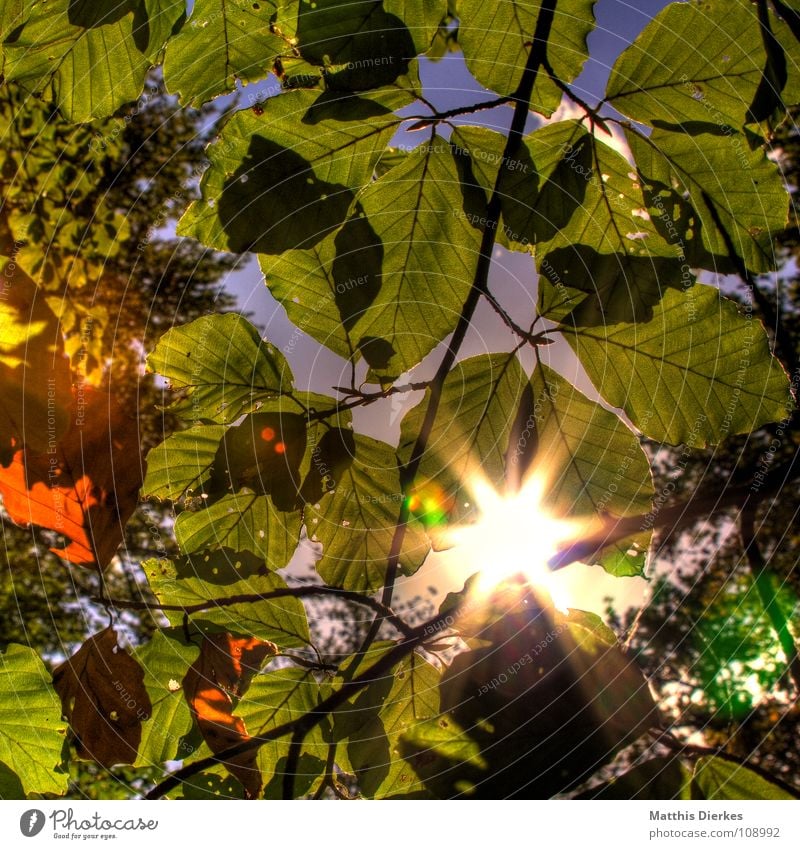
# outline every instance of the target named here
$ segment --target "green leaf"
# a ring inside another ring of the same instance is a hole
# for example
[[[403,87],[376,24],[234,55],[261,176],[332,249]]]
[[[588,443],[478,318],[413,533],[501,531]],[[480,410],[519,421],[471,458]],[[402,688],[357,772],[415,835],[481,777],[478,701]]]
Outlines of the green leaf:
[[[423,523],[435,526],[443,502],[449,506],[450,519],[455,520],[470,510],[464,504],[471,501],[471,482],[476,475],[483,476],[496,490],[504,489],[507,455],[514,422],[528,380],[514,354],[488,354],[470,358],[457,363],[445,380],[438,409],[426,450],[419,467],[415,489],[424,505],[427,496],[433,498],[435,508],[430,516],[420,515]],[[405,463],[409,461],[430,400],[430,389],[423,400],[406,414],[401,423],[401,434],[398,452]]]
[[[370,182],[377,160],[400,122],[392,111],[409,103],[412,97],[397,89],[358,96],[314,91],[292,91],[266,100],[257,112],[247,110],[235,113],[225,125],[218,140],[207,149],[210,165],[201,182],[202,199],[192,203],[179,224],[178,234],[195,237],[208,246],[235,252],[250,250],[277,255],[292,248],[310,248],[346,219],[357,192]]]
[[[552,144],[539,144],[539,135],[535,134],[523,140],[514,160],[506,163],[499,186],[502,214],[496,236],[498,243],[512,249],[526,249],[537,240],[537,224],[541,225],[540,216],[536,210],[540,195],[537,167],[533,160],[534,154],[546,161],[546,155]],[[483,199],[486,203],[494,191],[506,144],[506,136],[483,127],[459,126],[452,132],[451,141],[457,152],[470,158],[472,178],[483,191]],[[569,132],[564,132],[565,124],[550,125],[561,129],[549,132],[561,136],[556,144],[558,151],[567,143]],[[575,187],[565,186],[563,191],[577,198],[582,185]],[[569,178],[572,172],[567,170],[564,178]],[[476,220],[479,225],[483,212]]]
[[[24,23],[30,12],[31,6],[30,0],[7,0],[0,7],[0,42],[5,42],[6,38]],[[2,68],[2,63],[0,60],[0,68]],[[0,53],[0,59],[2,59],[2,53]]]
[[[455,152],[446,141],[436,139],[413,150],[404,161],[362,192],[353,215],[338,232],[317,245],[313,251],[293,251],[273,260],[261,259],[271,293],[284,305],[291,320],[301,329],[343,357],[363,356],[375,375],[392,379],[419,363],[455,326],[463,303],[472,284],[481,235],[460,213],[464,204]]]
[[[723,758],[711,756],[700,758],[696,763],[691,788],[693,799],[714,800],[790,800],[800,798],[800,794],[788,791],[785,787],[771,782],[753,770]]]
[[[440,25],[447,16],[448,8],[447,0],[383,0],[383,6],[387,14],[402,20],[410,32],[417,53],[424,53],[431,45]]]
[[[322,496],[317,503],[306,505],[305,520],[312,541],[322,543],[323,552],[316,569],[327,584],[352,590],[369,591],[382,586],[385,581],[386,565],[403,499],[396,452],[391,446],[366,436],[356,435],[354,441],[354,455],[352,461],[334,481],[333,488]],[[407,528],[399,563],[404,575],[414,574],[426,558],[430,545],[420,528],[412,525]]]
[[[631,129],[626,134],[636,161],[640,179],[651,199],[650,210],[654,214],[652,197],[661,197],[660,215],[671,214],[670,196],[686,192],[699,220],[695,227],[699,227],[703,248],[713,256],[689,256],[693,263],[717,272],[741,272],[731,258],[736,255],[751,272],[759,273],[771,270],[776,264],[775,236],[785,228],[787,222],[789,198],[778,168],[768,160],[762,147],[750,150],[747,138],[739,133],[692,133],[685,125],[680,133],[655,129],[647,139]],[[679,231],[684,229],[675,219],[674,224]]]
[[[262,340],[257,329],[240,314],[232,314],[204,316],[186,325],[172,329],[162,335],[156,347],[147,360],[148,369],[162,375],[176,387],[185,390],[182,397],[167,408],[187,421],[209,420],[221,423],[234,421],[243,414],[258,409],[263,401],[292,390],[292,374],[284,357],[270,344]]]
[[[286,349],[290,355],[304,333],[314,339],[345,360],[359,357],[358,338],[351,338],[350,329],[371,303],[380,287],[380,273],[383,257],[383,250],[367,218],[357,218],[332,236],[305,250],[290,250],[276,257],[260,255],[259,262],[271,294],[284,308],[295,329]],[[359,276],[349,277],[348,254],[351,249],[361,250]]]
[[[424,793],[424,789],[408,763],[398,756],[398,747],[402,736],[412,732],[417,725],[439,714],[439,688],[440,672],[413,652],[383,678],[368,686],[341,715],[345,721],[336,725],[335,732],[346,737],[348,760],[358,779],[359,788],[369,798],[382,798]]]
[[[667,289],[650,322],[576,331],[562,326],[562,330],[600,394],[613,406],[623,409],[635,426],[647,436],[676,445],[703,447],[732,435],[753,430],[763,424],[785,418],[792,404],[786,374],[771,353],[763,327],[748,314],[741,315],[734,303],[723,298],[710,286],[697,284],[683,293]]]
[[[179,545],[183,551],[190,554],[208,549],[228,548],[241,552],[248,552],[258,557],[272,569],[280,569],[287,565],[299,542],[301,522],[299,510],[291,512],[279,511],[268,496],[244,491],[233,495],[227,495],[201,509],[180,513],[175,524],[175,535]]]
[[[64,350],[58,319],[46,302],[45,296],[12,259],[4,261],[0,255],[0,385],[3,401],[0,411],[0,465],[8,465],[14,453],[23,444],[36,451],[43,452],[53,448],[68,429],[72,403],[70,366]],[[4,244],[0,250],[11,253]]]
[[[245,791],[240,782],[229,773],[223,764],[189,777],[180,783],[179,787],[171,793],[167,794],[167,798],[174,798],[201,801],[238,799],[244,800],[246,798]]]
[[[268,75],[276,58],[282,53],[292,50],[289,40],[272,27],[271,20],[278,14],[279,4],[270,0],[261,0],[255,3],[250,0],[196,0],[191,15],[178,33],[168,43],[164,61],[164,77],[168,91],[179,94],[184,105],[198,105],[218,95],[235,89],[237,81],[246,82],[261,79]]]
[[[394,13],[405,11],[405,0],[396,0],[392,9],[386,4],[368,0],[317,0],[311,4],[300,3],[296,32],[299,53],[306,62],[326,68],[326,84],[332,89],[363,90],[388,85],[407,73],[412,58],[427,47],[431,40],[418,49],[405,22]],[[433,4],[417,1],[410,11],[416,13]],[[420,34],[424,40],[431,21],[425,20]],[[441,14],[434,27],[442,20]]]
[[[319,685],[313,673],[293,667],[270,670],[255,677],[235,710],[244,721],[250,736],[261,734],[286,723],[296,721],[314,709],[321,699]],[[327,724],[326,719],[314,728],[304,739],[299,761],[299,771],[295,778],[295,796],[301,796],[313,791],[324,772],[327,755],[327,743],[325,739]],[[287,763],[289,735],[278,740],[267,742],[259,748],[258,765],[265,779],[264,798],[282,798],[282,781]]]
[[[658,722],[657,710],[642,674],[592,618],[580,612],[566,617],[543,605],[529,587],[509,582],[485,602],[485,613],[469,610],[470,617],[485,621],[479,632],[482,645],[456,656],[443,675],[440,690],[445,722],[452,718],[480,748],[485,769],[438,762],[431,765],[434,791],[446,797],[465,794],[480,798],[545,798],[572,790]],[[512,600],[503,598],[499,612],[496,603],[511,589]]]
[[[463,50],[468,69],[482,85],[502,95],[514,95],[521,80],[544,4],[541,0],[510,0],[498,4],[472,0],[460,0],[458,8],[459,26],[458,41]],[[555,76],[565,83],[573,81],[579,74],[588,56],[586,40],[594,27],[593,8],[596,0],[559,0],[547,31],[547,55]],[[562,91],[541,68],[530,101],[533,110],[549,117],[561,101]]]
[[[637,799],[660,800],[691,800],[690,790],[691,772],[678,758],[669,756],[649,759],[608,782],[593,787],[577,795],[576,799],[623,800]]]
[[[51,677],[38,655],[30,647],[12,644],[0,652],[0,762],[17,777],[25,793],[50,793],[61,795],[67,790],[68,774],[60,771],[67,724],[62,719],[60,701],[52,686]],[[13,776],[6,775],[3,781],[4,787],[14,786]]]
[[[175,0],[32,0],[24,25],[4,45],[6,79],[18,82],[35,95],[41,94],[52,84],[55,101],[67,120],[77,123],[111,115],[123,105],[137,99],[142,91],[146,74],[155,62],[166,37],[185,11],[185,3]]]
[[[463,798],[472,796],[476,787],[486,780],[486,774],[489,764],[482,754],[480,744],[450,716],[445,716],[423,722],[406,731],[400,738],[399,752],[412,770],[423,782],[427,792],[440,799],[452,797]]]
[[[583,519],[597,518],[605,512],[616,516],[637,515],[649,512],[653,493],[649,462],[637,438],[616,415],[590,400],[560,375],[541,363],[535,368],[531,381],[533,392],[533,410],[519,443],[519,453],[528,448],[527,442],[535,442],[534,463],[546,482],[544,507],[555,516]],[[643,571],[650,534],[645,532],[634,539],[617,543],[596,554],[601,565],[613,575],[640,575]]]
[[[755,4],[742,0],[707,0],[702,3],[671,3],[650,22],[634,43],[624,51],[615,64],[608,82],[606,97],[614,107],[629,117],[652,126],[693,122],[737,130],[743,127],[761,81],[767,59],[761,36]]]
[[[305,647],[310,640],[306,615],[300,600],[289,596],[265,600],[226,604],[225,599],[241,596],[260,596],[287,588],[286,584],[276,575],[268,572],[261,559],[244,552],[223,549],[218,551],[176,558],[144,561],[143,566],[152,591],[161,604],[187,606],[209,603],[209,609],[191,614],[192,625],[208,632],[232,631],[275,642],[282,647]],[[175,627],[183,623],[183,611],[165,611],[167,618]]]
[[[564,321],[580,325],[647,320],[668,286],[677,287],[682,284],[681,267],[685,260],[681,245],[664,238],[650,217],[641,184],[625,158],[575,122],[569,121],[563,129],[555,124],[528,137],[528,146],[541,160],[541,179],[548,178],[535,202],[537,217],[531,221],[536,243],[537,263],[546,288],[562,284],[588,294]],[[553,167],[552,146],[557,139],[562,148],[562,160]],[[584,184],[574,189],[576,179]],[[569,169],[573,174],[564,181]]]
[[[198,644],[187,642],[181,628],[158,630],[150,641],[136,650],[133,655],[144,671],[144,682],[152,707],[150,717],[142,723],[142,735],[136,762],[136,766],[150,766],[172,760],[182,760],[192,754],[192,746],[184,738],[192,731],[193,721],[181,684],[189,668],[197,658],[199,651]]]
[[[177,502],[207,489],[212,473],[220,443],[226,431],[226,427],[221,425],[202,425],[177,432],[149,451],[147,458],[147,473],[141,489],[143,497],[153,497]]]

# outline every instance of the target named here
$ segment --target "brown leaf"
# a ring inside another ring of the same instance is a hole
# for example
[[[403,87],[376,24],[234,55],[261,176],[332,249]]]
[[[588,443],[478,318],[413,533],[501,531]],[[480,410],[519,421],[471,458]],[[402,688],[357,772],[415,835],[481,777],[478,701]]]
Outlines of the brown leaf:
[[[250,739],[242,719],[233,715],[233,698],[238,698],[246,689],[252,677],[260,668],[265,658],[277,654],[277,648],[272,642],[264,642],[252,637],[237,637],[226,633],[205,636],[199,657],[189,669],[183,681],[184,693],[206,743],[215,754]],[[258,797],[262,784],[261,774],[256,765],[258,751],[254,749],[225,761],[228,770],[240,781],[251,798]]]
[[[142,465],[137,422],[120,408],[108,394],[84,385],[74,391],[71,426],[64,438],[44,451],[35,451],[26,446],[15,453],[9,468],[0,468],[0,488],[5,508],[12,520],[23,525],[35,524],[58,532],[70,541],[63,547],[51,549],[70,563],[90,568],[106,569],[123,538],[124,526],[136,507],[142,476]]]
[[[68,429],[69,419],[71,376],[58,319],[46,302],[45,295],[17,263],[18,243],[12,243],[8,234],[3,238],[3,223],[0,219],[0,399],[0,467],[9,465],[16,449],[24,443],[33,450],[46,452],[50,442],[62,437]]]
[[[63,711],[77,739],[78,755],[106,767],[121,763],[130,764],[135,762],[142,731],[142,722],[150,716],[152,708],[144,683],[144,673],[138,662],[117,645],[117,637],[113,628],[109,627],[88,639],[74,655],[54,670],[53,677],[54,686],[61,699]]]

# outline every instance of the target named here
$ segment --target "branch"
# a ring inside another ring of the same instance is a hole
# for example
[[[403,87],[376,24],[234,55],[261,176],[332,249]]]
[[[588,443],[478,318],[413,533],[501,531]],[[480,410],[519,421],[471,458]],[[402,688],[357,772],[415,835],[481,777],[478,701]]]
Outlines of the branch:
[[[668,730],[659,730],[658,734],[651,732],[655,742],[664,745],[679,756],[683,755],[689,758],[695,759],[703,757],[715,757],[748,769],[754,772],[767,781],[778,786],[788,794],[796,798],[800,798],[797,787],[791,785],[757,765],[749,762],[748,758],[740,758],[720,749],[684,743],[675,737]]]
[[[341,598],[371,609],[377,614],[394,626],[404,637],[413,633],[413,628],[409,625],[390,608],[372,597],[353,591],[326,586],[307,586],[305,587],[287,587],[260,594],[242,594],[211,600],[190,605],[152,603],[143,601],[91,598],[92,602],[105,604],[119,609],[140,610],[151,610],[181,612],[188,615],[211,609],[242,604],[256,603],[284,597],[302,598],[323,595]]]
[[[543,66],[552,82],[578,106],[583,109],[592,124],[600,128],[610,136],[612,136],[605,119],[599,115],[599,111],[600,106],[594,109],[587,104],[580,96],[576,94],[572,88],[557,76],[548,59],[545,59]]]
[[[393,395],[423,390],[429,387],[431,381],[412,382],[401,386],[392,386],[378,392],[362,392],[349,387],[336,386],[334,390],[341,392],[349,399],[328,410],[310,412],[308,416],[309,420],[320,420],[360,406],[365,406],[387,398]]]
[[[763,497],[776,494],[787,483],[800,477],[800,464],[795,456],[789,461],[772,471],[758,486],[754,483],[730,486],[718,492],[697,491],[685,501],[666,507],[658,508],[646,514],[621,518],[608,516],[601,521],[600,525],[586,536],[567,546],[551,558],[548,565],[554,570],[562,568],[576,561],[584,560],[607,546],[649,530],[665,530],[670,533],[693,524],[700,518],[730,507],[744,508],[751,504],[756,505]]]
[[[407,120],[412,120],[416,119],[416,123],[412,125],[407,130],[411,132],[425,129],[436,123],[449,120],[451,118],[467,114],[472,114],[482,111],[495,108],[513,102],[515,98],[512,96],[502,96],[489,101],[485,101],[467,106],[459,107],[444,111],[439,111],[431,106],[433,114],[429,116],[412,116]]]
[[[756,540],[755,521],[755,505],[749,502],[741,512],[739,521],[741,540],[753,576],[754,584],[765,611],[778,638],[787,661],[787,667],[797,693],[800,694],[800,654],[789,629],[787,619],[779,603],[773,573],[766,561]]]
[[[547,43],[554,18],[557,0],[544,0],[538,17],[532,47],[517,91],[513,98],[515,105],[514,113],[503,155],[503,161],[498,171],[492,194],[487,206],[487,211],[478,260],[472,285],[445,353],[430,387],[430,396],[423,422],[408,463],[403,470],[402,492],[407,495],[413,483],[428,445],[446,378],[453,366],[480,299],[488,290],[488,278],[502,204],[502,182],[505,170],[503,166],[515,159],[521,144],[530,107],[530,101],[539,70],[546,60]],[[404,497],[387,564],[387,574],[382,600],[387,607],[391,605],[409,513],[408,499]],[[364,643],[368,645],[377,633],[380,622],[377,617]]]
[[[529,331],[516,324],[492,293],[487,289],[484,294],[490,304],[498,315],[510,330],[522,339],[526,343],[534,347],[542,346],[551,344],[554,340],[548,336],[546,331],[535,334]]]
[[[341,687],[301,717],[282,724],[262,734],[254,736],[229,748],[186,765],[172,773],[146,794],[145,799],[159,799],[189,778],[210,767],[226,762],[235,757],[258,748],[264,744],[291,734],[296,738],[302,739],[327,716],[332,713],[348,700],[370,684],[389,674],[397,664],[428,640],[436,638],[441,630],[446,627],[458,610],[456,606],[412,629],[407,637],[375,662],[371,667],[360,675],[342,683]]]

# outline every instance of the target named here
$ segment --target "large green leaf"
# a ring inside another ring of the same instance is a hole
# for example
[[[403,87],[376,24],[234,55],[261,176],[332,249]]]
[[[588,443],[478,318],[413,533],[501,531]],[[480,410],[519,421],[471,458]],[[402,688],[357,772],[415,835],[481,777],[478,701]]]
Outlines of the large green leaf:
[[[637,438],[616,415],[590,400],[559,374],[541,363],[532,375],[533,405],[526,441],[535,441],[534,463],[546,482],[545,508],[556,516],[590,520],[605,512],[618,516],[643,514],[649,512],[653,491],[649,462]],[[637,575],[643,572],[650,533],[644,533],[636,539],[617,543],[596,554],[601,565],[614,575]]]
[[[611,404],[624,410],[635,426],[647,436],[676,445],[683,443],[693,447],[702,447],[786,416],[791,406],[788,379],[778,361],[771,354],[763,327],[749,315],[741,315],[733,302],[723,298],[710,286],[697,284],[683,292],[668,289],[649,322],[583,329],[561,328],[600,394]]]
[[[487,3],[482,0],[461,0],[458,6],[459,26],[458,41],[464,52],[467,66],[478,82],[502,95],[511,95],[517,90],[531,49],[542,7],[546,5],[542,0],[506,0],[501,3]],[[565,84],[577,78],[588,56],[586,39],[594,27],[593,8],[596,0],[558,0],[548,32],[547,57],[555,75]],[[545,70],[540,69],[531,99],[531,109],[548,116],[559,106],[562,91],[550,78]]]
[[[633,119],[653,126],[694,122],[737,130],[744,125],[762,79],[767,59],[761,35],[756,5],[746,0],[708,0],[702,3],[670,3],[648,25],[633,44],[617,59],[608,82],[606,97],[614,107]]]
[[[260,256],[261,266],[272,295],[281,303],[297,329],[296,333],[306,333],[340,356],[349,359],[357,359],[362,354],[377,367],[381,364],[380,355],[387,356],[382,349],[392,345],[393,334],[381,345],[383,338],[361,330],[359,324],[370,332],[369,317],[375,319],[379,309],[375,302],[381,297],[384,246],[359,204],[356,208],[358,214],[336,232],[308,250],[288,251],[278,257]]]
[[[192,731],[193,721],[181,684],[188,669],[197,658],[199,651],[198,644],[187,641],[181,628],[158,630],[150,641],[136,650],[133,655],[144,671],[144,682],[151,704],[150,718],[143,722],[141,739],[136,764],[142,766],[160,765],[169,760],[182,760],[191,754],[193,745],[184,739]]]
[[[398,18],[403,21],[411,34],[417,53],[422,53],[428,50],[440,25],[446,17],[448,10],[447,0],[383,0],[383,6],[387,14]]]
[[[800,794],[796,792],[791,793],[784,787],[771,782],[753,770],[739,764],[720,757],[702,757],[696,763],[691,787],[693,799],[714,800],[790,800],[800,798]]]
[[[207,149],[211,165],[201,180],[202,199],[192,204],[179,224],[179,234],[195,237],[208,246],[238,252],[249,250],[277,255],[291,248],[310,248],[346,219],[356,193],[370,181],[377,160],[401,120],[392,111],[408,104],[412,98],[406,92],[395,89],[358,96],[314,91],[293,91],[267,99],[259,109],[237,112],[226,122],[219,140]]]
[[[564,122],[572,129],[565,136],[557,124],[528,136],[528,145],[542,160],[542,178],[549,176],[534,204],[538,218],[532,222],[537,244],[537,261],[543,280],[552,286],[558,281],[588,294],[571,314],[569,320],[578,324],[615,323],[649,318],[665,287],[681,285],[682,248],[675,240],[671,243],[661,235],[648,212],[642,188],[626,159],[576,122]],[[578,177],[584,184],[572,198],[566,196],[569,186],[559,179],[569,169],[574,172],[571,183]],[[552,166],[552,142],[555,138],[562,143],[562,161],[556,163],[555,173],[548,173]]]
[[[401,736],[412,732],[417,725],[439,714],[439,671],[413,652],[382,678],[369,685],[352,703],[341,711],[334,727],[334,733],[346,743],[349,766],[357,776],[359,787],[366,796],[373,798],[426,794],[417,776],[406,761],[397,756]],[[378,660],[378,651],[370,654],[370,659]]]
[[[280,569],[287,565],[299,542],[301,522],[300,511],[279,511],[269,496],[246,491],[232,495],[227,495],[201,509],[180,513],[175,524],[175,535],[181,550],[189,554],[209,549],[228,548],[241,552],[249,552],[259,557],[272,569]]]
[[[167,560],[147,560],[143,566],[152,590],[160,603],[185,606],[208,603],[209,609],[192,614],[192,623],[203,631],[216,632],[230,631],[251,635],[263,640],[270,640],[282,647],[305,647],[309,642],[308,624],[302,602],[290,596],[253,602],[224,604],[222,600],[245,595],[261,596],[287,587],[277,575],[267,572],[262,559],[243,552],[223,549],[218,551]],[[182,611],[166,611],[171,624],[180,625],[184,619]]]
[[[255,3],[250,0],[196,0],[191,15],[181,29],[168,43],[164,61],[164,74],[167,90],[179,94],[183,103],[189,105],[207,101],[219,94],[234,90],[237,81],[246,82],[263,78],[271,71],[275,58],[292,48],[289,40],[273,27],[271,21],[278,13],[279,4],[270,0],[263,0]]]
[[[199,491],[204,492],[209,484],[220,443],[226,431],[226,427],[221,425],[201,425],[177,432],[149,452],[147,458],[147,472],[141,491],[143,496],[178,501],[192,496]]]
[[[24,23],[4,45],[6,79],[18,82],[34,94],[43,93],[52,82],[55,101],[67,119],[76,123],[110,115],[126,103],[136,100],[142,91],[147,71],[156,61],[159,52],[173,27],[185,12],[184,0],[32,0]]]
[[[401,164],[362,192],[353,215],[336,234],[317,245],[313,251],[292,251],[274,260],[261,259],[269,287],[298,327],[344,357],[363,356],[376,375],[394,378],[420,362],[454,327],[473,280],[481,233],[466,220],[456,155],[448,143],[438,138],[415,149]]]
[[[378,588],[385,582],[386,565],[403,499],[396,450],[387,444],[366,436],[356,435],[354,441],[354,455],[352,461],[340,472],[331,489],[316,502],[307,504],[304,515],[309,535],[313,541],[322,543],[322,557],[316,567],[327,584],[365,592]],[[413,574],[423,562],[429,550],[427,538],[418,526],[410,525],[406,531],[399,565],[405,574]]]
[[[149,369],[162,375],[175,387],[185,390],[182,397],[168,408],[182,418],[190,421],[209,420],[222,423],[234,421],[244,413],[257,409],[265,400],[292,389],[292,375],[284,356],[270,344],[262,340],[257,329],[240,314],[204,316],[186,325],[171,329],[162,336],[147,361]]]
[[[305,62],[325,68],[327,86],[336,89],[363,90],[388,85],[409,71],[410,62],[417,53],[427,48],[425,39],[444,17],[441,2],[437,4],[440,12],[435,25],[430,23],[432,1],[412,4],[411,14],[427,13],[421,24],[421,44],[417,45],[406,23],[396,13],[405,11],[406,3],[400,0],[390,4],[367,0],[317,0],[313,3],[300,3],[296,29],[297,49]]]
[[[291,667],[270,670],[255,677],[235,710],[244,721],[250,735],[262,734],[278,726],[295,721],[313,710],[320,701],[320,686],[312,672]],[[307,794],[314,788],[324,772],[327,753],[327,743],[325,739],[327,724],[326,719],[305,737],[294,782],[295,797]],[[287,764],[289,735],[280,739],[266,743],[259,748],[258,765],[264,777],[264,798],[282,798],[282,783]]]
[[[0,762],[15,775],[25,793],[50,793],[61,795],[67,790],[68,772],[62,769],[62,750],[65,742],[66,724],[62,719],[61,703],[51,683],[51,677],[38,655],[30,647],[12,644],[0,652]],[[15,784],[7,774],[3,779],[3,787]]]
[[[692,263],[719,272],[740,272],[730,258],[737,255],[749,271],[760,273],[774,268],[777,260],[773,239],[786,226],[789,208],[789,197],[779,170],[760,147],[750,151],[748,139],[739,133],[691,133],[686,125],[678,132],[655,129],[648,138],[630,129],[626,134],[647,196],[651,215],[673,215],[673,200],[683,204],[682,192],[687,192],[689,201],[697,214],[703,248],[711,257],[688,253]],[[683,234],[683,222],[675,218],[672,224]],[[660,207],[653,199],[660,196]]]
[[[643,676],[593,617],[578,612],[565,616],[541,605],[539,596],[528,587],[508,583],[482,605],[473,602],[467,616],[478,626],[479,646],[455,657],[442,676],[440,688],[442,716],[402,735],[400,750],[431,791],[441,798],[548,798],[575,788],[658,721],[657,711]]]
[[[458,363],[446,378],[425,454],[421,460],[415,488],[424,506],[428,498],[432,500],[430,516],[426,511],[421,514],[422,522],[435,526],[444,502],[448,507],[451,521],[469,511],[464,504],[472,501],[472,482],[477,475],[485,478],[495,489],[502,490],[505,482],[506,462],[513,427],[523,395],[529,389],[526,376],[514,354],[490,354],[473,357]],[[408,412],[401,423],[401,434],[398,452],[404,462],[408,462],[425,417],[431,391],[427,391],[422,401]]]

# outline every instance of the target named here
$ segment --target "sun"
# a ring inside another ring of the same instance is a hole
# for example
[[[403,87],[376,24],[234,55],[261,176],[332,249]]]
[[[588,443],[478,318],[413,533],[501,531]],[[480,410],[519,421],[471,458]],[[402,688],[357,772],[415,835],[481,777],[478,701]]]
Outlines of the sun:
[[[516,493],[501,494],[481,475],[474,475],[468,486],[478,513],[477,521],[449,529],[446,534],[447,542],[458,549],[460,562],[479,571],[477,592],[489,592],[500,583],[515,575],[524,574],[532,584],[546,591],[557,608],[565,610],[568,606],[563,587],[553,580],[553,572],[547,562],[566,545],[576,540],[586,528],[584,522],[557,518],[549,514],[544,506],[546,497],[546,479],[544,475],[533,473]]]

